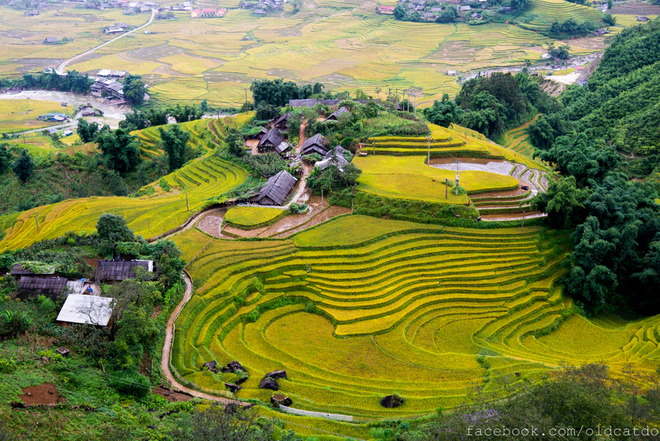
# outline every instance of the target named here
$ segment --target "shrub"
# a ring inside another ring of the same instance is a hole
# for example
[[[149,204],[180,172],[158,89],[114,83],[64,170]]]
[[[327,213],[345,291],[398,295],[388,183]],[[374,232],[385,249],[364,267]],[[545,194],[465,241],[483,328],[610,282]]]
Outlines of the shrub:
[[[115,389],[119,393],[132,396],[136,398],[143,398],[150,395],[151,385],[148,379],[137,372],[130,370],[125,370],[123,371],[115,371],[109,375],[110,382],[110,386]]]
[[[6,310],[0,317],[0,336],[13,336],[25,332],[32,325],[32,319],[29,318],[26,312]]]

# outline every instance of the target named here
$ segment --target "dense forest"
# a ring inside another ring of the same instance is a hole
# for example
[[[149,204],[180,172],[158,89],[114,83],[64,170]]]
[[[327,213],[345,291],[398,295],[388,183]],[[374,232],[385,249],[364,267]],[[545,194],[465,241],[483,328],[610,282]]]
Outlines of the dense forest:
[[[549,214],[549,223],[556,228],[575,228],[573,250],[564,263],[570,271],[564,280],[565,293],[577,300],[588,315],[623,307],[644,314],[660,313],[660,300],[657,296],[657,287],[660,282],[660,206],[657,202],[658,150],[660,146],[660,129],[658,123],[660,112],[660,22],[656,20],[646,25],[627,29],[615,38],[586,87],[571,86],[562,95],[553,111],[542,114],[529,129],[530,138],[538,149],[537,156],[554,165],[561,178],[550,185],[547,194],[538,195],[532,206]],[[644,182],[630,178],[646,178]]]

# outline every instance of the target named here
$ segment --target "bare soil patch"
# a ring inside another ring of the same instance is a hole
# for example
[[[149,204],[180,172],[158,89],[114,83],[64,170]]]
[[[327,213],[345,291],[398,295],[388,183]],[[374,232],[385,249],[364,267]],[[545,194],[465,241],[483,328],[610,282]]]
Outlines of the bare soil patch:
[[[169,401],[172,402],[184,401],[185,402],[190,401],[193,397],[190,395],[176,391],[175,391],[160,387],[152,388],[152,393],[162,396]]]
[[[249,238],[256,237],[261,233],[269,227],[264,227],[256,229],[248,230],[244,230],[236,228],[229,226],[225,226],[223,231],[229,234],[245,238]]]
[[[612,14],[633,15],[660,15],[660,5],[636,4],[624,4],[615,6],[608,12]]]
[[[57,388],[51,383],[43,383],[43,384],[26,388],[22,388],[23,395],[20,395],[19,398],[26,406],[48,405],[55,405],[65,401],[65,399],[59,395]]]
[[[215,237],[224,237],[221,232],[222,228],[223,216],[226,211],[222,210],[223,211],[218,210],[218,211],[211,212],[205,216],[198,222],[197,227],[199,229],[205,233]]]

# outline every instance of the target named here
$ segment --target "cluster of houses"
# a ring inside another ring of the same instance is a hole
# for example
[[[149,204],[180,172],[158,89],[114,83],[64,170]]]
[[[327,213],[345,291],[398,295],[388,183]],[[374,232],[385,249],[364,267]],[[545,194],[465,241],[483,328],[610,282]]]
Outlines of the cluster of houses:
[[[18,288],[15,296],[22,299],[30,299],[43,295],[53,300],[66,299],[57,317],[57,321],[60,325],[83,324],[105,327],[109,325],[113,317],[114,299],[101,296],[101,284],[112,284],[136,277],[135,269],[141,267],[148,272],[153,272],[153,261],[145,260],[99,260],[93,280],[83,279],[73,280],[57,275],[54,268],[44,265],[39,265],[39,270],[24,263],[16,263],[12,269],[11,273],[18,281]]]
[[[44,121],[48,121],[62,123],[68,122],[70,119],[69,115],[62,113],[48,113],[44,115],[39,115],[36,120]]]
[[[203,18],[224,17],[227,11],[224,7],[220,9],[194,9],[191,13],[191,18]]]
[[[276,152],[285,159],[292,162],[288,166],[293,167],[301,162],[303,157],[314,154],[319,156],[323,159],[316,162],[314,166],[322,170],[331,165],[335,165],[341,169],[349,163],[345,149],[341,146],[330,147],[328,142],[320,133],[304,140],[299,153],[296,153],[295,148],[287,141],[285,133],[291,113],[287,111],[285,114],[272,120],[268,128],[263,127],[259,133],[247,138],[258,139],[257,149],[259,153]],[[288,195],[298,180],[284,169],[277,174],[269,178],[265,186],[261,188],[260,193],[253,201],[262,205],[277,206],[284,205]],[[345,107],[341,107],[326,118],[326,121],[337,121],[341,118],[351,118],[351,113]]]
[[[96,75],[95,80],[90,87],[92,96],[99,97],[105,97],[111,100],[118,100],[123,102],[124,99],[123,84],[116,80],[121,79],[129,75],[129,72],[124,70],[118,71],[104,69],[100,69]]]
[[[244,1],[240,4],[241,9],[248,9],[252,10],[252,14],[259,16],[264,16],[273,11],[279,11],[283,10],[284,0],[260,0],[258,1]]]
[[[429,0],[399,0],[398,4],[403,7],[406,15],[411,16],[417,13],[423,21],[434,22],[442,13],[443,9],[437,1]],[[473,10],[472,6],[463,3],[476,3],[465,0],[448,0],[443,2],[444,3],[456,5],[458,10],[462,16],[467,17],[474,20],[478,20],[482,18],[481,14]],[[378,13],[383,14],[393,14],[394,10],[390,13],[389,7],[379,7]],[[487,9],[488,0],[475,0],[481,5],[481,9]],[[387,10],[383,10],[383,8],[388,8]]]

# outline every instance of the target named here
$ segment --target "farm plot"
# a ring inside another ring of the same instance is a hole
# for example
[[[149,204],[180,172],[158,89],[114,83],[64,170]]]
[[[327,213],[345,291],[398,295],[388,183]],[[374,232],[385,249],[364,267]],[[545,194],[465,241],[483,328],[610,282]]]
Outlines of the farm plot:
[[[56,103],[47,101],[27,100],[0,100],[0,132],[4,133],[8,133],[33,129],[44,128],[57,123],[56,122],[36,120],[39,115],[44,115],[48,113],[62,113],[71,116],[71,111],[67,108],[61,106]]]
[[[251,241],[213,240],[188,267],[198,289],[177,320],[172,357],[173,370],[188,384],[207,391],[224,392],[223,382],[234,382],[235,374],[201,374],[201,364],[213,360],[223,364],[236,359],[246,367],[250,376],[236,397],[269,400],[271,391],[258,388],[265,372],[286,369],[288,378],[279,380],[280,389],[293,399],[295,408],[353,415],[359,417],[401,417],[431,413],[439,407],[450,408],[463,404],[469,391],[477,384],[498,394],[496,377],[505,375],[512,381],[535,381],[564,362],[604,361],[616,373],[630,362],[642,371],[655,369],[660,356],[655,337],[659,319],[624,322],[609,329],[570,314],[554,281],[564,273],[560,266],[565,251],[560,245],[566,238],[554,232],[529,227],[523,234],[517,229],[470,230],[347,215],[283,240]],[[208,237],[192,229],[173,237],[178,244],[207,243]],[[381,407],[378,399],[395,392],[405,399],[404,405],[394,410]],[[587,329],[584,342],[565,343],[579,329]],[[191,258],[197,250],[187,247],[184,257]]]
[[[11,226],[5,224],[6,236],[0,243],[0,249],[13,249],[27,246],[37,241],[60,236],[69,231],[84,232],[92,232],[100,215],[110,213],[124,216],[135,233],[148,238],[164,233],[181,225],[197,211],[201,209],[217,198],[244,182],[247,172],[241,168],[210,154],[206,155],[190,162],[182,168],[164,177],[170,188],[169,192],[165,192],[154,183],[142,189],[143,196],[138,198],[118,197],[95,197],[63,201],[61,203],[40,207],[21,213]],[[213,120],[194,121],[185,124],[184,128],[193,134],[193,143],[205,144],[205,139],[211,140],[220,139],[216,133],[226,133],[224,124],[231,123],[231,119],[227,118],[223,121]],[[39,229],[36,224],[35,215],[39,221]]]
[[[244,206],[231,207],[224,216],[224,221],[228,224],[234,227],[247,230],[263,227],[271,224],[287,214],[287,210],[275,208]]]
[[[192,19],[186,14],[179,14],[176,20],[158,20],[150,25],[148,34],[136,33],[107,46],[66,68],[94,74],[99,69],[125,69],[145,77],[153,95],[162,101],[186,102],[207,99],[210,103],[225,106],[238,106],[244,101],[244,90],[253,80],[283,78],[299,82],[323,82],[329,90],[346,90],[352,92],[359,88],[376,97],[385,98],[384,84],[391,88],[421,87],[425,94],[417,103],[425,106],[446,93],[455,94],[461,89],[454,76],[446,76],[447,70],[465,72],[539,59],[541,52],[532,46],[547,46],[553,40],[519,26],[497,23],[474,26],[463,24],[410,23],[397,21],[391,17],[378,15],[363,2],[324,0],[305,5],[299,13],[255,18],[248,10],[230,9],[223,19]],[[37,17],[23,17],[21,13],[1,6],[0,31],[11,37],[11,43],[0,48],[2,59],[11,61],[0,66],[2,73],[17,75],[27,71],[36,72],[63,59],[71,57],[112,38],[102,33],[104,27],[120,21],[139,26],[146,21],[146,15],[123,16],[119,10],[85,10],[66,8],[45,12]],[[46,36],[69,37],[72,41],[57,46],[57,51],[42,43]],[[584,21],[583,15],[594,11],[579,6],[572,14]]]

